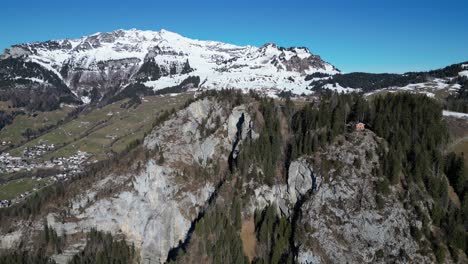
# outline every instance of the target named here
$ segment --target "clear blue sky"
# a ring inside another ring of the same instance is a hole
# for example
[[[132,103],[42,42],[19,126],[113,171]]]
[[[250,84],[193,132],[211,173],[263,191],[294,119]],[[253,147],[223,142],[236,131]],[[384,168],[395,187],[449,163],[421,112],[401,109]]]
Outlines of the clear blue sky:
[[[427,1],[377,0],[286,1],[267,0],[207,1],[180,1],[176,0],[154,1],[107,1],[93,0],[68,1],[24,0],[22,1],[2,1],[0,21],[0,49],[8,48],[11,44],[52,39],[73,38],[98,32],[110,31],[121,28],[126,29],[132,28],[158,30],[162,28],[193,38],[217,40],[242,45],[249,44],[259,46],[267,42],[274,42],[282,46],[306,46],[311,50],[344,71],[395,72],[403,72],[413,70],[426,70],[468,60],[468,0]]]

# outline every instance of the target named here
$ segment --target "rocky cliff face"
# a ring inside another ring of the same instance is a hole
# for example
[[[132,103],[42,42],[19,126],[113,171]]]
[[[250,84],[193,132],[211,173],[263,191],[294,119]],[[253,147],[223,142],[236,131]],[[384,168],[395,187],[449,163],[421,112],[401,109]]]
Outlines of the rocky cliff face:
[[[222,104],[212,99],[203,99],[190,104],[187,108],[174,114],[173,118],[154,128],[153,132],[146,137],[144,144],[144,150],[157,155],[146,160],[136,160],[130,165],[131,169],[124,173],[112,173],[98,182],[90,189],[72,198],[71,205],[66,217],[56,212],[49,213],[46,218],[49,225],[62,235],[71,236],[95,228],[124,236],[141,250],[141,259],[164,262],[167,258],[170,249],[178,246],[186,237],[192,222],[203,209],[216,190],[216,186],[223,180],[223,175],[229,156],[241,140],[251,134],[249,126],[250,118],[248,106],[244,105],[233,108],[227,104]],[[18,226],[19,231],[1,237],[1,248],[13,248],[19,245],[21,239],[27,237],[28,231]],[[33,230],[42,228],[41,220],[31,224]],[[215,168],[221,164],[224,168]],[[58,260],[63,258],[56,256]]]
[[[378,201],[380,193],[377,189],[380,180],[376,174],[379,164],[379,160],[376,150],[379,144],[385,143],[370,131],[362,133],[356,132],[343,137],[313,157],[304,156],[292,162],[289,167],[287,183],[270,186],[263,185],[256,188],[250,202],[250,211],[246,214],[252,214],[254,210],[261,210],[268,205],[276,204],[278,213],[297,219],[294,243],[297,248],[297,263],[384,263],[389,261],[404,262],[431,263],[435,261],[432,255],[422,254],[423,248],[411,234],[411,227],[421,228],[422,224],[413,213],[407,210],[404,205],[407,201],[401,199],[402,193],[399,187],[392,187],[382,200]]]
[[[315,188],[317,183],[317,179],[314,173],[314,169],[305,157],[303,157],[291,162],[288,173],[288,178],[286,182],[282,184],[276,184],[272,186],[263,185],[255,187],[253,192],[254,194],[250,200],[250,207],[249,214],[253,214],[255,210],[263,210],[266,206],[276,204],[278,213],[290,217],[293,213],[295,206],[301,198]]]
[[[415,216],[406,210],[402,201],[399,197],[400,193],[397,187],[393,187],[380,204],[376,201],[378,194],[376,187],[379,181],[375,174],[379,161],[375,150],[381,141],[371,132],[351,134],[350,140],[329,146],[321,155],[311,160],[309,166],[316,169],[316,187],[305,200],[301,208],[301,216],[298,224],[298,230],[295,242],[299,249],[298,258],[298,263],[384,263],[389,261],[404,262],[429,263],[433,261],[430,257],[421,253],[419,244],[410,233],[411,226],[421,226],[421,222],[414,222]]]
[[[248,141],[255,142],[262,134],[261,123],[265,121],[255,99],[237,106],[225,99],[206,97],[190,104],[153,129],[139,149],[143,154],[123,165],[124,169],[104,174],[88,189],[79,190],[68,199],[63,208],[55,208],[39,219],[18,221],[0,236],[0,249],[18,248],[23,241],[30,241],[31,235],[42,229],[44,220],[61,235],[73,238],[62,254],[53,257],[62,263],[85,243],[79,236],[93,228],[120,235],[133,242],[140,253],[142,262],[162,263],[167,260],[171,250],[189,242],[196,223],[211,204],[231,209],[233,193],[242,198],[241,222],[270,205],[276,205],[276,212],[291,225],[293,235],[287,238],[294,260],[300,263],[381,263],[387,262],[406,263],[433,263],[435,259],[431,249],[426,249],[430,242],[425,237],[415,238],[411,228],[422,228],[422,223],[406,205],[411,202],[399,185],[393,185],[385,192],[379,189],[382,178],[377,172],[380,166],[377,149],[386,146],[386,142],[370,131],[352,132],[339,136],[331,143],[318,149],[313,156],[302,156],[290,161],[285,177],[277,177],[271,185],[262,183],[261,177],[250,178],[231,168],[234,161],[247,146]],[[251,237],[255,243],[257,227],[253,226]],[[262,170],[253,163],[251,169]],[[197,258],[197,254],[192,252],[191,258]],[[196,252],[202,250],[194,246]]]

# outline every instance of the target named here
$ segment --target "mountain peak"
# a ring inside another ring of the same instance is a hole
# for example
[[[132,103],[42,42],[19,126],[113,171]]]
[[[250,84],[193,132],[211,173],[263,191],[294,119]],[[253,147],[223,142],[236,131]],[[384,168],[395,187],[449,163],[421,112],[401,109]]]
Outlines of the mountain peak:
[[[202,80],[200,87],[206,89],[222,89],[231,88],[247,90],[252,89],[259,90],[270,95],[274,95],[286,90],[296,94],[313,93],[308,88],[310,82],[305,80],[305,75],[317,72],[335,74],[339,72],[334,66],[324,61],[318,56],[311,53],[307,48],[299,47],[284,48],[270,42],[260,47],[248,46],[239,46],[222,42],[191,39],[165,29],[156,31],[133,29],[120,29],[109,32],[101,32],[75,39],[58,40],[15,45],[5,51],[0,59],[15,58],[37,63],[42,67],[53,72],[60,79],[79,97],[85,96],[98,86],[100,97],[112,91],[120,91],[130,84],[137,82],[154,91],[179,85],[187,78],[194,77]]]
[[[179,34],[165,29],[162,29],[158,32],[161,34],[169,34],[181,36]]]
[[[269,48],[269,47],[273,48],[277,48],[277,45],[276,44],[272,42],[267,42],[269,43],[266,43],[259,48]]]

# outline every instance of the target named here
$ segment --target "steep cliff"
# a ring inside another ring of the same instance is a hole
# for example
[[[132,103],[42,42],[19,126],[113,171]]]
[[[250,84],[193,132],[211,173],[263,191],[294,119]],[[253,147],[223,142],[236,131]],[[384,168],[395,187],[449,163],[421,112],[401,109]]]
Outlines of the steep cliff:
[[[384,263],[388,262],[403,263],[464,262],[466,258],[461,246],[448,240],[448,229],[439,223],[447,216],[437,216],[439,204],[445,204],[448,216],[455,206],[444,196],[447,192],[447,180],[444,174],[427,175],[427,180],[440,183],[437,190],[425,186],[425,182],[413,180],[401,170],[397,175],[385,175],[391,160],[392,146],[372,130],[355,131],[352,126],[344,126],[344,119],[358,116],[361,101],[349,95],[332,95],[321,102],[320,110],[312,106],[299,108],[287,101],[277,101],[253,94],[247,95],[233,91],[208,92],[158,122],[140,145],[101,168],[89,171],[65,184],[64,190],[54,189],[48,200],[39,200],[36,211],[25,206],[0,215],[6,222],[1,226],[0,249],[6,252],[13,250],[31,250],[41,246],[33,241],[44,229],[55,230],[63,243],[60,250],[50,250],[53,259],[63,264],[86,245],[85,235],[95,228],[125,239],[136,248],[141,262],[162,263],[168,261],[178,263],[196,262],[277,263]],[[331,108],[336,113],[342,104],[353,110],[340,121],[336,115],[324,116]]]

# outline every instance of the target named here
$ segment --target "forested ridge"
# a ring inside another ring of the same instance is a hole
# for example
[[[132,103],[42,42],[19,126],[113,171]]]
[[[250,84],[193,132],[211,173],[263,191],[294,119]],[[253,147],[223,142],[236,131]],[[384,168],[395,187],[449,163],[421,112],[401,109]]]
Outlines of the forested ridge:
[[[368,100],[357,94],[322,93],[319,101],[297,105],[289,99],[279,101],[253,94],[244,95],[230,91],[207,92],[204,96],[232,101],[234,106],[251,101],[258,111],[256,120],[261,128],[257,139],[248,139],[241,145],[239,155],[234,160],[221,195],[231,203],[230,208],[222,207],[214,201],[194,225],[194,234],[188,246],[181,248],[168,260],[179,263],[199,258],[211,263],[249,263],[242,248],[241,229],[243,220],[242,215],[249,197],[242,195],[242,184],[254,181],[270,186],[285,180],[288,167],[291,161],[303,156],[312,156],[322,151],[337,139],[354,131],[356,122],[361,122],[385,142],[378,147],[380,166],[374,173],[380,180],[376,188],[378,192],[376,200],[384,201],[392,186],[402,190],[402,200],[409,196],[409,202],[405,202],[405,209],[414,213],[423,226],[412,226],[411,236],[419,242],[423,236],[432,243],[427,246],[441,264],[447,256],[457,262],[459,258],[458,249],[467,253],[468,203],[468,179],[463,159],[460,155],[444,152],[450,137],[442,116],[443,104],[426,96],[402,93],[384,95]],[[257,251],[252,263],[293,263],[297,257],[294,242],[295,214],[288,217],[277,214],[276,205],[272,204],[261,210],[257,210],[254,215],[256,246]],[[111,235],[92,230],[88,235],[86,247],[72,259],[72,263],[126,263],[136,261],[134,245],[114,239]],[[6,220],[40,214],[41,207],[55,196],[65,196],[66,186],[56,185],[42,198],[30,199],[26,205],[19,205],[7,210],[0,209],[0,220]],[[31,259],[40,263],[50,263],[46,256],[60,251],[60,239],[55,233],[52,246],[46,246],[50,250],[25,253],[14,252],[3,256],[1,263],[19,263],[17,259]],[[450,199],[448,191],[450,184],[460,201],[459,207]],[[113,162],[105,165],[112,166]]]
[[[403,87],[409,84],[422,83],[435,78],[458,78],[460,72],[464,70],[463,65],[468,63],[466,62],[462,63],[454,64],[441,69],[422,72],[408,72],[403,74],[381,73],[375,73],[355,72],[342,74],[338,74],[325,78],[327,76],[319,75],[311,75],[306,77],[306,80],[310,80],[313,78],[324,78],[322,79],[311,83],[314,88],[320,89],[324,85],[338,83],[343,87],[356,88],[362,89],[362,92],[368,92],[379,89],[391,87]]]
[[[448,140],[448,132],[442,117],[442,104],[423,95],[401,94],[391,94],[379,97],[372,101],[367,101],[358,95],[340,95],[329,93],[322,95],[320,104],[308,104],[290,116],[293,137],[288,153],[283,153],[282,145],[286,144],[279,128],[279,109],[272,100],[264,99],[259,102],[259,109],[265,120],[264,128],[258,140],[245,144],[236,163],[238,176],[244,181],[255,178],[268,185],[272,185],[278,175],[277,168],[288,164],[286,160],[296,158],[302,155],[311,155],[320,150],[336,138],[353,130],[355,122],[364,122],[366,126],[388,142],[379,148],[380,169],[374,172],[382,179],[376,187],[378,191],[377,202],[382,206],[390,187],[400,185],[411,200],[406,209],[412,211],[423,224],[422,228],[412,227],[411,234],[418,242],[423,235],[433,244],[427,245],[435,254],[437,261],[443,262],[446,255],[458,262],[457,248],[466,252],[466,220],[468,216],[468,207],[466,194],[467,178],[462,157],[453,153],[446,154],[444,150]],[[255,227],[259,252],[253,263],[289,263],[294,261],[294,246],[290,243],[293,227],[292,219],[277,217],[276,206],[272,205],[264,210],[255,213]],[[195,230],[202,236],[212,237],[210,228],[219,228],[219,224],[208,215],[204,217],[203,226]],[[462,203],[458,208],[448,197],[448,184],[454,187]],[[218,244],[204,245],[209,252],[217,252],[211,260],[216,263],[217,258],[224,254]],[[230,231],[216,229],[214,237],[233,236]],[[422,210],[419,204],[420,199],[427,200],[431,209],[427,213]],[[232,238],[224,249],[232,247],[232,243],[241,243],[238,238]],[[432,232],[431,224],[441,229],[443,234]],[[255,163],[260,169],[260,173],[250,169]],[[283,113],[291,112],[288,106],[283,106]],[[243,257],[236,257],[236,263],[243,263]],[[450,252],[445,251],[442,245],[446,245]],[[223,215],[219,208],[213,210]],[[271,172],[263,174],[263,170]]]

